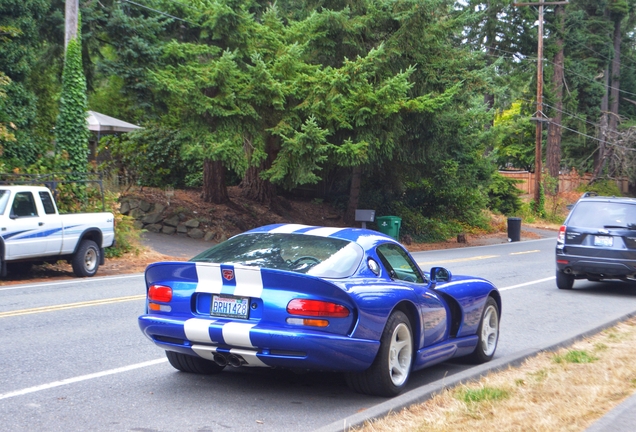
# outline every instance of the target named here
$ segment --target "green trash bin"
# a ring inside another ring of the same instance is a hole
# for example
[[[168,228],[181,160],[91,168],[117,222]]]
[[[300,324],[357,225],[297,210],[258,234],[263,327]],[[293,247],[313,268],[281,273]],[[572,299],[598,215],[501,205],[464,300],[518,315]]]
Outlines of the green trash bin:
[[[392,237],[397,240],[399,240],[399,235],[401,224],[401,218],[396,216],[381,216],[376,218],[378,229],[381,233],[386,234]]]

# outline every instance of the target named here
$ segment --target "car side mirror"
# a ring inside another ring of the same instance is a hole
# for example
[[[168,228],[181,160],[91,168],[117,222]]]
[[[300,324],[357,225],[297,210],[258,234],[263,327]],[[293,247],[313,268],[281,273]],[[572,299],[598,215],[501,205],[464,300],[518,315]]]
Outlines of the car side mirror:
[[[430,277],[432,283],[443,282],[448,282],[451,280],[452,276],[451,272],[443,267],[432,267],[430,271]]]

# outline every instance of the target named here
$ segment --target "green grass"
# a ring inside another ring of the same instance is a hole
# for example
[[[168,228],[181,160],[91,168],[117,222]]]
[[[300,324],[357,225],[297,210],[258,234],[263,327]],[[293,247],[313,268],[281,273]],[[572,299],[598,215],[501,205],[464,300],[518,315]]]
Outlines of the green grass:
[[[559,364],[564,363],[577,363],[575,364],[591,363],[599,359],[585,351],[579,350],[569,350],[566,354],[562,355],[557,355],[554,357],[554,361]]]
[[[508,391],[502,389],[490,387],[482,387],[484,388],[474,389],[466,388],[459,391],[457,395],[458,398],[466,403],[477,403],[491,401],[503,400],[509,398],[510,395]]]

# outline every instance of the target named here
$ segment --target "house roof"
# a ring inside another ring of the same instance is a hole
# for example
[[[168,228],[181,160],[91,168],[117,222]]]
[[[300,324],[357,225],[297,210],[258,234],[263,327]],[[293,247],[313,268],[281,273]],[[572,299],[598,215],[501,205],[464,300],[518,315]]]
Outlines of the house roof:
[[[141,129],[141,127],[94,111],[88,111],[88,115],[87,119],[88,123],[88,130],[94,131],[102,133],[129,132],[134,130]]]

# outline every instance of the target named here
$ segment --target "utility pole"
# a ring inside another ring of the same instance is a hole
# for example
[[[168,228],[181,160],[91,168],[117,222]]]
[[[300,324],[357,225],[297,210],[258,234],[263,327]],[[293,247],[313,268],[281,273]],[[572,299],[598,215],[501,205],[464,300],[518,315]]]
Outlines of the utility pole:
[[[539,2],[529,3],[514,3],[513,5],[517,7],[522,6],[538,6],[539,16],[537,66],[537,110],[533,118],[536,122],[535,166],[534,199],[537,205],[540,201],[540,190],[542,166],[542,131],[544,122],[549,121],[543,113],[543,45],[544,6],[553,5],[565,5],[569,3],[568,1],[563,1],[545,2],[541,0]]]
[[[78,27],[78,12],[79,8],[78,4],[79,0],[65,0],[65,51],[69,41],[77,37]]]

